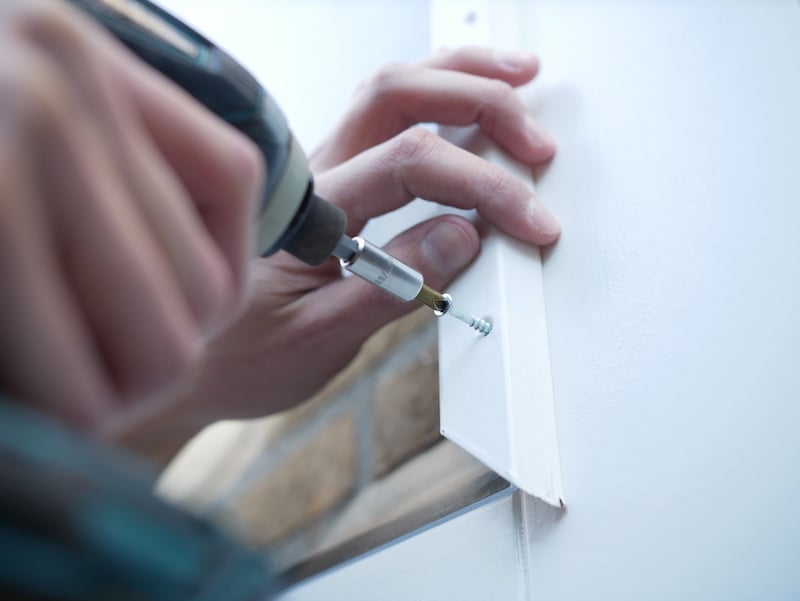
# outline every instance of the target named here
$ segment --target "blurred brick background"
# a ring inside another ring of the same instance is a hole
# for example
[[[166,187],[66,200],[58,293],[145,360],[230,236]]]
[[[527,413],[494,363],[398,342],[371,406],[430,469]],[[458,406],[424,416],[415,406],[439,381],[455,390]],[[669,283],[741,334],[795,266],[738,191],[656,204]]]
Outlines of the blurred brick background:
[[[322,548],[327,548],[402,515],[485,468],[439,436],[437,342],[436,323],[429,310],[422,308],[376,333],[348,367],[317,395],[292,411],[250,422],[226,422],[214,425],[192,441],[166,471],[158,487],[164,496],[224,520],[251,542],[272,551],[280,564],[288,565]]]

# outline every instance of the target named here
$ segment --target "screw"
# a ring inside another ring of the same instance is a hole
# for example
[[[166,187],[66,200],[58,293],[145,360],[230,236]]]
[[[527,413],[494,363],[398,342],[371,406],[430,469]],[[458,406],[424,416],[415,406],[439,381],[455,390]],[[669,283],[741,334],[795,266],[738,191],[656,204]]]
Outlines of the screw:
[[[434,313],[438,316],[448,314],[465,323],[486,337],[491,332],[493,325],[490,320],[481,319],[475,316],[463,312],[455,306],[451,295],[446,293],[441,296],[446,305],[443,311],[435,310]]]
[[[477,317],[463,312],[454,306],[452,296],[448,294],[443,294],[423,284],[416,299],[431,308],[437,317],[448,314],[458,319],[485,336],[491,332],[493,325],[489,318],[481,319]]]

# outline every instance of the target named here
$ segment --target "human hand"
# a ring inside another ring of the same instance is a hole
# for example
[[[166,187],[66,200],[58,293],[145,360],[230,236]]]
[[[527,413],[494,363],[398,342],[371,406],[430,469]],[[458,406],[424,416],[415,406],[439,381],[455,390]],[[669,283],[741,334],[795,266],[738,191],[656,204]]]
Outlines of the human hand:
[[[464,125],[474,122],[515,157],[531,165],[549,160],[555,151],[551,140],[528,115],[512,88],[530,81],[539,67],[535,58],[522,54],[499,55],[488,49],[468,48],[439,54],[416,65],[389,67],[364,85],[333,135],[312,156],[318,194],[343,208],[349,215],[348,234],[356,235],[370,218],[390,211],[418,197],[458,207],[475,209],[494,226],[530,244],[549,244],[558,237],[558,225],[522,182],[478,157],[460,149],[424,129],[409,127],[422,121]],[[355,278],[342,278],[336,261],[313,269],[284,253],[254,262],[254,293],[242,318],[209,346],[178,422],[189,429],[186,435],[219,418],[262,415],[285,409],[308,398],[352,359],[364,340],[379,327],[418,305],[396,301],[374,286]],[[423,273],[428,284],[442,288],[479,252],[479,236],[472,222],[456,216],[444,216],[413,226],[389,243],[387,251]],[[158,446],[159,427],[174,435],[173,421],[152,422],[140,441]]]
[[[0,390],[56,413],[78,426],[96,426],[124,407],[149,396],[179,375],[198,352],[205,334],[219,328],[239,302],[245,275],[250,215],[263,178],[263,164],[256,147],[137,59],[66,3],[49,0],[4,0],[0,5],[0,278],[3,290],[0,317]]]

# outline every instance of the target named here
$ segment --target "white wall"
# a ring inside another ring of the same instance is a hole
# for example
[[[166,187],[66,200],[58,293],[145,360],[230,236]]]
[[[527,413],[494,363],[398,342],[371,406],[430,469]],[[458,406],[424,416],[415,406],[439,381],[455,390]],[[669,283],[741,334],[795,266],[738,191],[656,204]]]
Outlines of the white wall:
[[[323,138],[347,106],[357,85],[387,62],[418,60],[427,56],[429,45],[429,25],[428,0],[268,0],[160,0],[160,4],[178,15],[226,50],[251,70],[279,103],[301,143],[308,153]]]
[[[527,101],[559,141],[559,155],[537,184],[538,194],[562,219],[564,237],[545,258],[545,292],[562,462],[568,508],[560,520],[552,517],[534,529],[531,551],[533,596],[542,599],[800,599],[800,274],[800,5],[794,0],[644,2],[539,0],[525,4],[523,28],[531,49],[540,54],[544,68]]]

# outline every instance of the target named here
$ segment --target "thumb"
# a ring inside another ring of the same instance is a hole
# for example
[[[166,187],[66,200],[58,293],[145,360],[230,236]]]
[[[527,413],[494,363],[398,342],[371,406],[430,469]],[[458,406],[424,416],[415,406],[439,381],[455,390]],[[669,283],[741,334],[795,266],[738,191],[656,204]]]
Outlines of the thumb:
[[[480,239],[474,225],[464,218],[452,215],[448,215],[429,220],[395,238],[386,248],[389,253],[423,273],[426,284],[436,289],[442,288],[451,282],[459,272],[467,266],[476,256],[480,249]]]
[[[441,290],[465,267],[475,258],[480,248],[479,236],[473,224],[464,218],[453,215],[446,215],[423,222],[403,232],[384,247],[385,251],[423,274],[425,283],[434,289]],[[419,307],[416,301],[405,302],[398,300],[379,288],[359,278],[342,279],[313,293],[324,295],[324,304],[331,312],[329,323],[347,324],[348,338],[353,337],[357,341],[365,339],[383,325]]]

